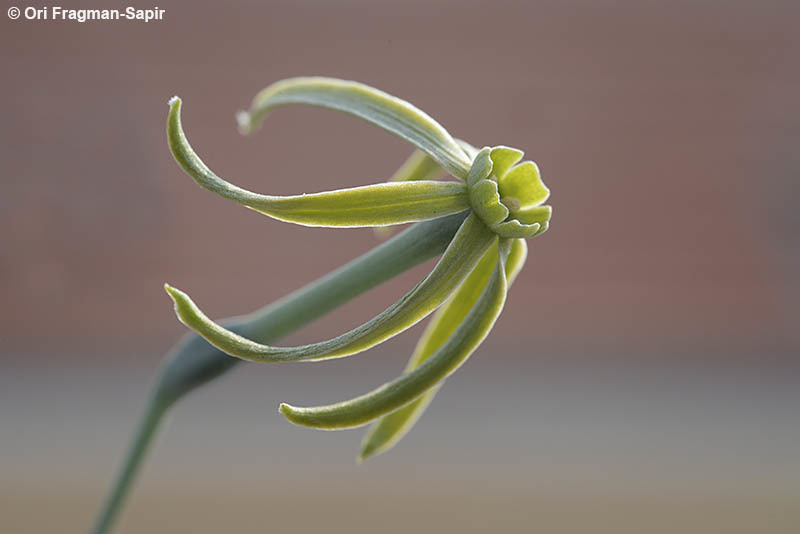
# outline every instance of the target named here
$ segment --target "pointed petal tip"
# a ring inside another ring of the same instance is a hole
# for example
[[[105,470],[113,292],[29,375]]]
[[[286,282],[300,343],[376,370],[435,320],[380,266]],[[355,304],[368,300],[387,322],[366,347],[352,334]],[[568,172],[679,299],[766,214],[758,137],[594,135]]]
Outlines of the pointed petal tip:
[[[386,451],[389,447],[384,447],[378,446],[373,442],[365,442],[361,444],[361,449],[358,455],[356,460],[359,465],[364,463],[365,461],[374,457]]]
[[[164,289],[168,295],[172,298],[173,301],[183,300],[187,297],[185,293],[178,289],[172,286],[167,283],[164,283]]]
[[[192,328],[190,325],[193,313],[194,304],[189,296],[182,291],[165,283],[164,288],[167,293],[172,300],[174,305],[174,310],[177,317],[181,323]]]
[[[248,111],[241,110],[236,113],[236,119],[238,127],[240,134],[245,135],[249,135],[253,130],[251,115]]]
[[[356,460],[358,464],[362,464],[363,462],[375,455],[378,451],[377,452],[374,442],[370,438],[372,433],[368,432],[364,437],[360,445],[360,450]]]
[[[294,407],[286,403],[280,403],[278,411],[282,415],[292,423],[292,416],[295,411]]]

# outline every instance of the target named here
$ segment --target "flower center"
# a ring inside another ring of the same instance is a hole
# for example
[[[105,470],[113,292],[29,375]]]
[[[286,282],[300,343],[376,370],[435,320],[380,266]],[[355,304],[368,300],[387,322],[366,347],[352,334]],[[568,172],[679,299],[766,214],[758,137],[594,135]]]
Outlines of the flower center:
[[[552,208],[541,204],[549,197],[549,190],[542,182],[537,165],[532,160],[518,163],[524,153],[516,149],[504,146],[492,147],[485,147],[476,156],[467,177],[470,205],[485,224],[501,237],[512,238],[528,238],[542,233],[548,228]]]

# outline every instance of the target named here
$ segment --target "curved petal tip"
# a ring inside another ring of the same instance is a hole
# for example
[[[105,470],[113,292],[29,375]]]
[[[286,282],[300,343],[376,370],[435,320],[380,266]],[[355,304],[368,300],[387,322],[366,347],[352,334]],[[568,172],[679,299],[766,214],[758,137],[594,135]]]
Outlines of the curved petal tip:
[[[165,283],[164,288],[167,293],[174,303],[175,312],[179,320],[184,324],[188,326],[189,321],[188,316],[192,313],[194,304],[188,295],[182,291]]]
[[[171,297],[173,301],[181,299],[181,297],[185,297],[184,293],[176,288],[175,288],[167,283],[164,283],[164,289],[169,296]]]
[[[281,403],[279,406],[279,412],[290,422],[294,424],[302,426],[298,419],[298,409],[286,403]]]
[[[248,111],[241,110],[236,113],[236,119],[238,127],[240,134],[244,135],[248,135],[253,132],[253,128],[251,115]]]

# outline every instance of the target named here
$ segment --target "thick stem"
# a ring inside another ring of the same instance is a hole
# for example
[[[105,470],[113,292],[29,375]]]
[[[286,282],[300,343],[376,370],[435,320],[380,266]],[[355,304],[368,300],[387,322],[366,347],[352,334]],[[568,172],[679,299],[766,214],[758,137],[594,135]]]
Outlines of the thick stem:
[[[251,314],[227,320],[226,325],[236,332],[262,343],[271,343],[318,318],[359,295],[443,252],[468,213],[464,212],[415,225],[360,257],[268,306]],[[98,534],[109,532],[123,505],[163,418],[175,402],[194,389],[225,373],[242,360],[226,355],[195,334],[188,334],[167,355],[127,454],[91,532]]]

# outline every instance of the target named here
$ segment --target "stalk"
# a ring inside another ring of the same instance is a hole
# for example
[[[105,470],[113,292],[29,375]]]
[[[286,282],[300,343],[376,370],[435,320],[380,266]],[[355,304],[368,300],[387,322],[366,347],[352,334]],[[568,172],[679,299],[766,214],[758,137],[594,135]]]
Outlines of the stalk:
[[[418,223],[358,258],[276,302],[251,314],[230,319],[225,322],[226,326],[238,333],[262,343],[271,343],[322,316],[352,299],[402,273],[442,253],[447,247],[468,213],[464,212],[433,220]],[[226,355],[192,332],[185,336],[167,355],[120,469],[90,532],[97,534],[109,533],[128,496],[145,457],[171,407],[186,394],[225,373],[243,361]]]

